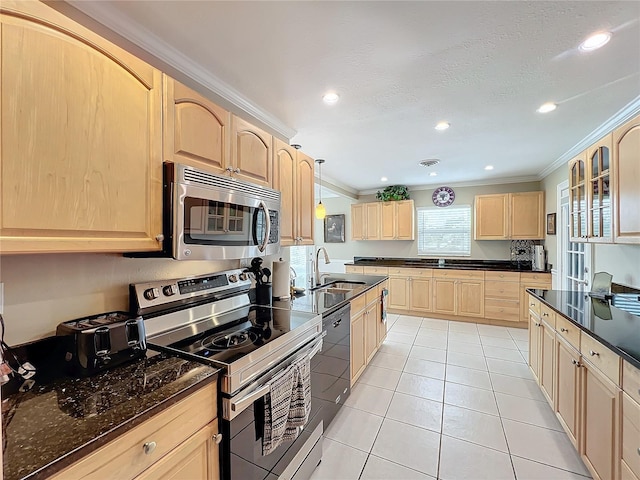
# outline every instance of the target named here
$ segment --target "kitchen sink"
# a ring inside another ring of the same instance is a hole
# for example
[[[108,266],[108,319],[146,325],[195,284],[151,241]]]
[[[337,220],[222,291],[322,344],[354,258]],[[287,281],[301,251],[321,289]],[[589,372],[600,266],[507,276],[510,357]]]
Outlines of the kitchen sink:
[[[345,293],[359,288],[366,284],[365,282],[343,281],[334,281],[318,286],[312,289],[312,291],[321,291],[329,293]]]

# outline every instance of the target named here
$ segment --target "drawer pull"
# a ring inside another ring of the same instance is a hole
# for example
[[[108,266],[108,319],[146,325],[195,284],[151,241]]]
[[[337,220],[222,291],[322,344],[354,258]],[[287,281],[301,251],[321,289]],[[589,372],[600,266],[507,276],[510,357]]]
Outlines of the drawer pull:
[[[547,313],[542,313],[543,318],[544,317],[548,317],[550,315]]]
[[[592,350],[589,351],[589,352],[591,356],[598,356],[598,358],[600,354],[599,353]]]
[[[146,442],[143,446],[144,453],[147,455],[150,455],[155,449],[157,445],[156,442],[152,442]]]
[[[535,306],[535,303],[530,303],[530,306],[533,307]]]
[[[561,332],[566,332],[567,334],[569,330],[563,327],[560,328]]]

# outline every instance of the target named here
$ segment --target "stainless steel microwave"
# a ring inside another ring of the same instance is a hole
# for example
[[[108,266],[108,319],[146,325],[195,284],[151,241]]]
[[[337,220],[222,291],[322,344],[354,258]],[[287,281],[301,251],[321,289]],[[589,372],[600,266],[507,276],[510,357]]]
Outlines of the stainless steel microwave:
[[[165,254],[170,247],[172,257],[178,260],[217,260],[246,258],[276,254],[280,248],[280,217],[281,195],[278,191],[225,176],[216,175],[190,166],[167,162],[164,167],[165,213]]]

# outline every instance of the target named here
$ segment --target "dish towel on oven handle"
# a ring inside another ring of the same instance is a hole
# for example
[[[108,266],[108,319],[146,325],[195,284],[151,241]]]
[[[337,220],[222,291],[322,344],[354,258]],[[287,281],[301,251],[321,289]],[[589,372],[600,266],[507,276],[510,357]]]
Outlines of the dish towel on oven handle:
[[[263,455],[265,456],[273,452],[283,441],[294,440],[299,434],[303,426],[307,423],[311,409],[310,357],[306,357],[291,365],[285,373],[272,381],[270,385],[270,393],[265,396],[264,408],[264,430],[262,439]]]

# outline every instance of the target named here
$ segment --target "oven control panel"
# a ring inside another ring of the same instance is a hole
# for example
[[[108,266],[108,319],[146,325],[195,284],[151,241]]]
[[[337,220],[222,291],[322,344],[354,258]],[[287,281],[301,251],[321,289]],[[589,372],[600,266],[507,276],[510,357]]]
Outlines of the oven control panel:
[[[192,300],[199,296],[209,295],[213,293],[222,293],[227,290],[249,288],[251,284],[251,280],[243,270],[240,269],[170,280],[163,280],[130,285],[130,293],[132,306],[137,310],[156,306],[160,306],[179,301]]]

